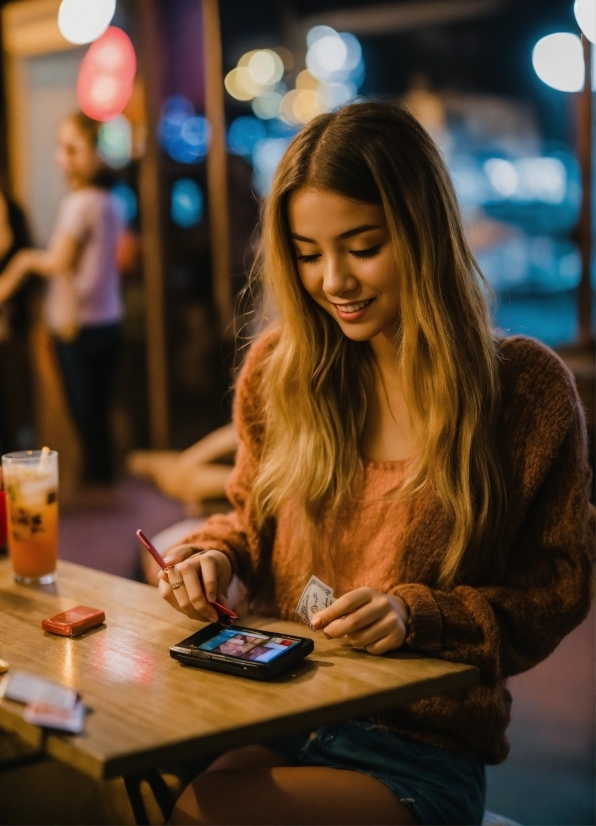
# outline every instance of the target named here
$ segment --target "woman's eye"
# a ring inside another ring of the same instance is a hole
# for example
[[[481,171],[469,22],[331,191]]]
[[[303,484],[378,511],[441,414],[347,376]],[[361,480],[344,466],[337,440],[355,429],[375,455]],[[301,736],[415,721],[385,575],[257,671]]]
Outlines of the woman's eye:
[[[317,260],[320,256],[320,254],[303,255],[297,254],[297,260],[305,264],[312,263]]]
[[[378,245],[364,250],[352,250],[351,253],[354,257],[364,259],[374,257],[380,250],[382,245]]]

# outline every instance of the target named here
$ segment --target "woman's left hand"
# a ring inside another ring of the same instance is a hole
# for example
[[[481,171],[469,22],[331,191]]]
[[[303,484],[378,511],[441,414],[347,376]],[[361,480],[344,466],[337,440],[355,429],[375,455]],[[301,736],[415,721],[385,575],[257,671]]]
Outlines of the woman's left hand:
[[[326,636],[333,638],[347,637],[352,646],[363,649],[372,654],[379,655],[401,647],[406,639],[409,614],[407,605],[400,597],[388,595],[369,587],[362,587],[349,592],[336,600],[332,605],[318,613],[312,620],[312,625],[315,630],[323,629]]]

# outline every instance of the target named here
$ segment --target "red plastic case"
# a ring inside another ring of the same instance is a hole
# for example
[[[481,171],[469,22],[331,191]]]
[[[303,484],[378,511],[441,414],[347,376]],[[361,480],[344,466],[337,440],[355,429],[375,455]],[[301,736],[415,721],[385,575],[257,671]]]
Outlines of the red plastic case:
[[[105,620],[105,614],[103,610],[80,605],[49,618],[43,620],[41,624],[43,630],[53,634],[68,636],[74,636],[102,624]]]

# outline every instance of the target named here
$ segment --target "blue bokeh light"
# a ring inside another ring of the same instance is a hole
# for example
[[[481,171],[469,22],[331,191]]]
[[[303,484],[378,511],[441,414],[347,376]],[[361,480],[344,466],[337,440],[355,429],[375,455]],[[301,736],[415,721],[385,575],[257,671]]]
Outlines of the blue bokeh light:
[[[196,114],[192,103],[181,94],[168,99],[163,106],[158,128],[158,135],[160,142],[169,155],[175,160],[181,163],[189,164],[203,161],[208,151],[211,131],[209,123],[205,117]]]
[[[185,229],[196,226],[202,220],[204,208],[204,200],[202,191],[198,185],[194,180],[187,178],[180,178],[172,185],[171,200],[171,217],[174,223],[178,226]]]
[[[117,211],[122,221],[128,225],[132,224],[138,213],[138,202],[137,197],[131,186],[123,181],[119,181],[111,188],[111,194]]]
[[[229,126],[227,137],[229,150],[233,153],[247,158],[251,157],[255,146],[259,141],[266,137],[267,132],[264,123],[256,117],[246,116],[237,117]]]

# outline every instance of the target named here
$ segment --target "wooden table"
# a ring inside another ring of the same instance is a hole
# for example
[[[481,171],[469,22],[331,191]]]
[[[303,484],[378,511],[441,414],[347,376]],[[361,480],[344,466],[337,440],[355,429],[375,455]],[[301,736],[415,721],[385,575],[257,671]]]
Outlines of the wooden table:
[[[80,691],[88,710],[84,733],[74,736],[44,732],[22,720],[22,705],[4,699],[0,700],[0,727],[53,758],[97,779],[134,774],[175,762],[223,751],[246,743],[373,713],[401,703],[452,690],[466,689],[479,683],[476,668],[398,652],[380,658],[352,649],[346,642],[330,641],[301,624],[253,619],[241,624],[314,638],[316,648],[306,661],[271,683],[260,683],[182,666],[169,657],[169,647],[195,631],[199,625],[171,609],[152,587],[70,563],[59,562],[57,584],[33,589],[14,583],[8,560],[0,560],[0,657],[8,661],[12,670],[22,670],[50,678]],[[106,625],[79,638],[64,638],[43,633],[40,620],[81,603],[106,610]]]

